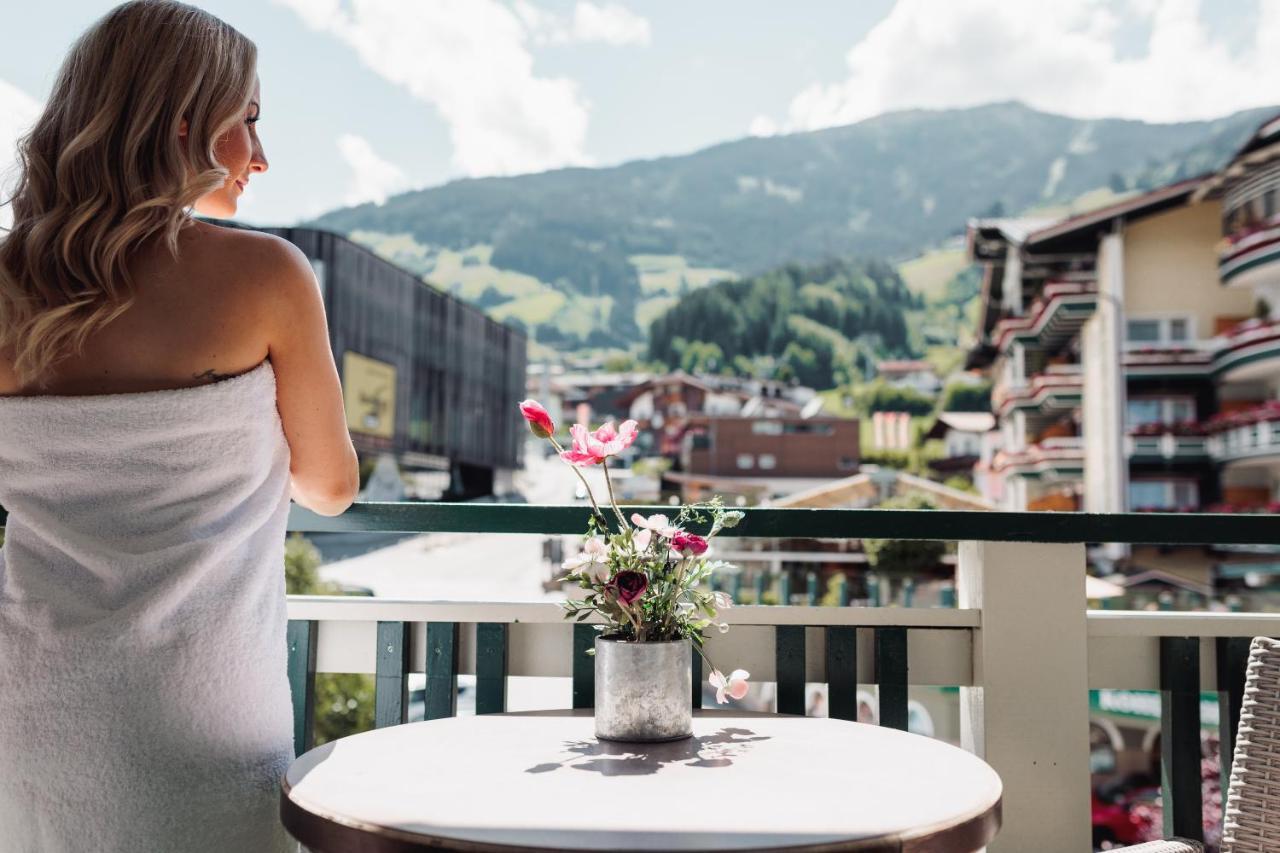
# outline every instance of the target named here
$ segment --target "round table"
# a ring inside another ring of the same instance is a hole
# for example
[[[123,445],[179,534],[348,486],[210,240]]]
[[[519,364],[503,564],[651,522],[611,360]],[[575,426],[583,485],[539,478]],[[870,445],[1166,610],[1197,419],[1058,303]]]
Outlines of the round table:
[[[426,850],[493,851],[743,851],[976,851],[994,838],[1000,823],[1001,782],[995,772],[979,758],[943,742],[891,729],[828,719],[702,711],[694,716],[694,738],[652,745],[597,741],[590,710],[461,717],[389,727],[338,740],[307,752],[291,765],[282,783],[281,816],[288,831],[315,853],[403,853]]]

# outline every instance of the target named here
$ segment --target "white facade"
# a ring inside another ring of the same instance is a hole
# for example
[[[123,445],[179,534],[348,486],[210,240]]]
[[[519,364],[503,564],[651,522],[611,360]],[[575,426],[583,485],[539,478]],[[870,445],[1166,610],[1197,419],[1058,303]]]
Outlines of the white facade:
[[[1084,510],[1090,512],[1122,512],[1127,510],[1128,465],[1124,449],[1125,382],[1121,355],[1124,337],[1124,247],[1122,231],[1104,236],[1099,245],[1097,266],[1098,278],[1098,308],[1082,329],[1081,357],[1084,386],[1082,408],[1085,466],[1084,489]]]

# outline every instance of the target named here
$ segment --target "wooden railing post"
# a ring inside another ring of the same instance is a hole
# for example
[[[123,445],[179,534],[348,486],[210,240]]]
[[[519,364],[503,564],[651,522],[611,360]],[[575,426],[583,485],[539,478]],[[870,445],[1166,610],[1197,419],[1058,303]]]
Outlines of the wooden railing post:
[[[986,760],[999,774],[1004,785],[1003,830],[989,848],[993,853],[1042,849],[1089,850],[1091,841],[1088,748],[1087,627],[1085,589],[1085,549],[1083,545],[980,542],[960,542],[958,574],[959,607],[982,610],[981,628],[974,633],[974,687],[961,687],[961,729],[963,746]]]

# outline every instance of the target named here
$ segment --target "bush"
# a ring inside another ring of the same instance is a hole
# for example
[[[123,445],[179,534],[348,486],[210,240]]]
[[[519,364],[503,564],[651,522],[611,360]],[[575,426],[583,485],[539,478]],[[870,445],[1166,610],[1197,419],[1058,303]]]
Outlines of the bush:
[[[882,575],[912,575],[936,570],[946,551],[946,543],[937,541],[874,539],[863,539],[863,546],[871,566]],[[904,495],[884,501],[880,508],[927,510],[937,509],[932,501],[920,495]]]
[[[286,541],[284,562],[285,566],[286,593],[296,595],[329,595],[340,594],[340,588],[335,584],[328,583],[320,580],[318,571],[322,559],[320,553],[313,544],[299,533],[294,533]]]
[[[316,675],[315,688],[315,744],[319,745],[349,735],[370,730],[374,725],[374,708],[375,688],[373,676],[366,674],[344,674],[327,673]]]
[[[977,494],[977,490],[972,481],[969,477],[959,474],[948,477],[942,485],[959,491]]]

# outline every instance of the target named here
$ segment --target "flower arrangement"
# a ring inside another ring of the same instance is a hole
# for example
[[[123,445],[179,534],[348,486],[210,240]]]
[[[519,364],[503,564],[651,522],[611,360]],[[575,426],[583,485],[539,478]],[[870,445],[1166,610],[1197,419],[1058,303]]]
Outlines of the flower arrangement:
[[[1280,400],[1268,400],[1246,410],[1215,415],[1208,423],[1208,432],[1219,432],[1239,427],[1252,425],[1258,423],[1280,421]]]
[[[714,572],[729,565],[710,559],[710,542],[721,530],[736,526],[744,513],[726,510],[719,500],[683,506],[673,520],[664,514],[625,516],[617,502],[609,475],[608,460],[631,446],[637,435],[637,423],[631,419],[615,427],[610,421],[592,432],[582,423],[570,428],[571,446],[566,450],[555,438],[555,424],[545,408],[531,399],[520,403],[520,411],[535,436],[550,441],[562,460],[574,467],[591,503],[593,513],[581,552],[562,563],[567,579],[587,591],[583,598],[565,602],[566,617],[581,622],[595,614],[605,621],[598,628],[608,638],[637,643],[689,640],[710,668],[709,684],[717,690],[717,702],[743,698],[747,694],[749,673],[739,669],[726,676],[712,664],[703,647],[703,630],[713,625],[723,634],[730,628],[718,615],[733,605],[729,595],[700,588]],[[614,524],[609,521],[579,469],[600,464],[604,475]],[[705,538],[686,529],[690,524],[709,525]]]
[[[1209,428],[1195,420],[1175,422],[1151,422],[1135,425],[1128,430],[1129,435],[1140,437],[1158,437],[1168,434],[1176,436],[1189,437],[1205,436]]]

